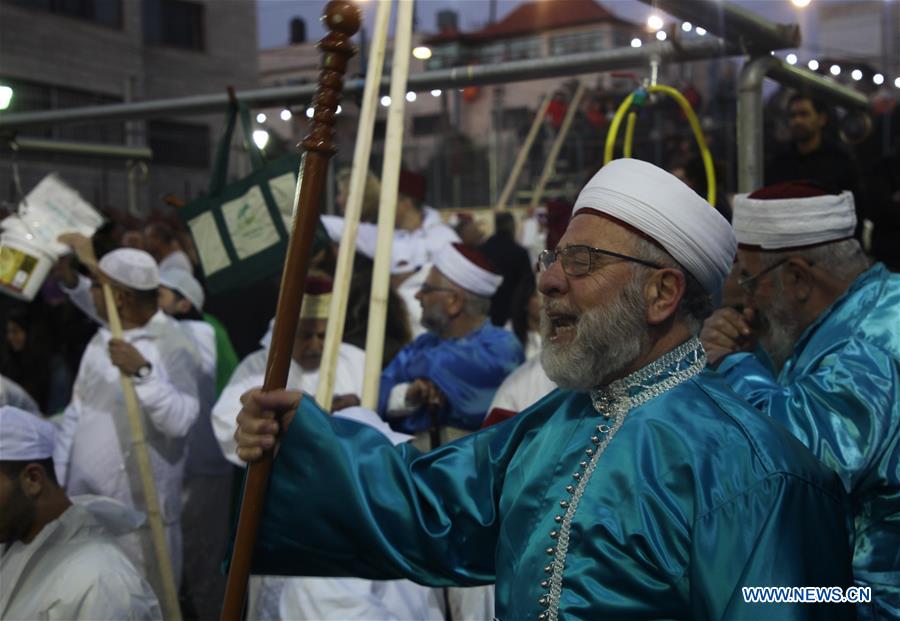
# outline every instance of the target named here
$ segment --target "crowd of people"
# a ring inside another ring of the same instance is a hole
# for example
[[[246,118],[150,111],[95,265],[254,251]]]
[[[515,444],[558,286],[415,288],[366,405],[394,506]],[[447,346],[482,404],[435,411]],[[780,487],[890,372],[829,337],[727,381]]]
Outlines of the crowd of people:
[[[321,216],[322,228],[333,243],[313,256],[284,389],[263,393],[277,284],[260,282],[259,295],[208,296],[190,238],[166,221],[104,227],[92,239],[72,233],[59,239],[70,247],[32,304],[7,305],[0,389],[0,619],[160,619],[164,581],[175,581],[184,618],[216,619],[224,591],[224,572],[244,467],[277,446],[249,592],[249,619],[809,619],[900,619],[900,277],[865,252],[865,200],[834,152],[823,151],[814,102],[802,96],[790,103],[797,152],[776,168],[782,177],[713,210],[687,178],[636,159],[616,159],[591,176],[573,203],[550,201],[543,218],[518,223],[508,211],[496,212],[491,237],[463,234],[471,219],[450,226],[426,202],[424,178],[404,170],[400,177],[380,387],[375,412],[362,407],[369,289],[377,230],[378,178],[367,179],[348,308],[329,412],[314,402],[320,376],[348,175],[338,174],[338,215]],[[752,601],[747,587],[836,587],[845,601]],[[160,512],[150,516],[135,461],[148,451]],[[128,427],[123,377],[134,387],[145,437],[137,440]],[[165,567],[154,548],[150,519],[160,519],[169,556]],[[119,317],[123,333],[114,336],[111,317]]]

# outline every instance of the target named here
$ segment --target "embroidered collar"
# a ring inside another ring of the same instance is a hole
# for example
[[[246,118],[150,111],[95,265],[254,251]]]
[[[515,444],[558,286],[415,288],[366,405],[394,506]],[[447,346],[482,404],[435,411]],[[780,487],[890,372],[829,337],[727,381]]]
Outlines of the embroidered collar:
[[[696,374],[705,367],[707,360],[706,354],[698,337],[693,337],[649,364],[623,378],[617,380],[604,387],[599,387],[589,392],[595,409],[601,413],[606,412],[612,403],[627,397],[630,402],[628,407],[635,407],[663,393]]]

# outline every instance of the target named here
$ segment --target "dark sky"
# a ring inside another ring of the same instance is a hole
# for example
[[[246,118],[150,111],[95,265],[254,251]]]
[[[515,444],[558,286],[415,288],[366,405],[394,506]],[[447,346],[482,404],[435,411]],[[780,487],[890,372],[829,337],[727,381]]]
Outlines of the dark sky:
[[[325,0],[258,0],[258,28],[260,49],[287,45],[290,19],[298,15],[306,21],[308,39],[316,40],[324,36],[324,30],[318,22],[325,4]],[[476,30],[488,21],[490,1],[486,0],[416,0],[416,10],[418,31],[436,32],[436,16],[439,10],[452,9],[458,12],[460,19],[460,26],[463,31]],[[797,13],[788,0],[743,0],[740,4],[769,19],[782,22],[793,21]],[[623,18],[643,24],[652,10],[649,6],[634,0],[601,0],[601,4]],[[521,0],[496,0],[498,20],[503,17],[519,4]],[[361,0],[360,4],[365,12],[364,21],[371,23],[374,19],[375,3],[382,0]],[[539,0],[545,2],[554,2],[564,7],[566,0]]]

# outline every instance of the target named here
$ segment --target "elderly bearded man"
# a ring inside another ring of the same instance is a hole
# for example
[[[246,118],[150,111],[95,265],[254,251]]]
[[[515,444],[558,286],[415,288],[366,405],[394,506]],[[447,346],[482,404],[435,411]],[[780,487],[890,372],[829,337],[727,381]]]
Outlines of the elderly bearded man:
[[[542,255],[544,363],[550,377],[562,387],[516,417],[423,455],[409,447],[394,448],[365,427],[328,417],[309,399],[295,393],[250,393],[239,419],[239,453],[254,460],[275,443],[274,412],[299,407],[297,416],[287,417],[269,488],[257,556],[257,570],[409,577],[426,584],[481,584],[497,580],[497,616],[502,619],[852,619],[853,607],[836,604],[747,604],[741,586],[851,585],[850,560],[841,485],[794,437],[739,399],[718,376],[705,370],[706,354],[696,337],[711,294],[719,289],[731,268],[736,243],[729,224],[687,186],[655,166],[635,160],[617,160],[600,170],[578,196],[575,214],[557,248]]]
[[[851,192],[835,193],[811,182],[784,182],[735,199],[734,224],[739,245],[738,260],[745,296],[743,314],[731,308],[721,309],[705,323],[702,335],[713,362],[723,359],[718,369],[735,390],[755,406],[785,426],[841,477],[851,502],[854,536],[853,572],[856,583],[872,587],[872,604],[860,606],[860,619],[900,619],[900,277],[879,264],[872,265],[852,235],[857,221]],[[769,369],[757,352],[744,353],[758,342],[776,369]]]
[[[513,333],[489,323],[490,297],[495,294],[503,279],[479,251],[451,243],[440,252],[416,296],[422,307],[422,324],[429,330],[399,351],[381,375],[378,410],[395,430],[415,435],[414,444],[423,451],[479,430],[499,385],[524,359],[523,349]]]

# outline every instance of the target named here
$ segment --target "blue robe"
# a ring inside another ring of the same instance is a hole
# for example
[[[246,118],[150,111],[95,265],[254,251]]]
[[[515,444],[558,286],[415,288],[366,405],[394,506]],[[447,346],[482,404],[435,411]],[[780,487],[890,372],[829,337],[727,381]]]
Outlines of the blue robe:
[[[856,581],[873,588],[873,606],[861,606],[861,618],[900,619],[900,277],[879,264],[859,276],[846,293],[805,330],[777,378],[756,356],[747,353],[728,356],[718,368],[736,391],[756,407],[782,423],[840,477],[850,496],[855,539],[853,570]]]
[[[432,333],[423,334],[401,350],[382,372],[378,413],[385,417],[390,391],[398,384],[411,382],[418,378],[428,379],[437,386],[447,399],[447,404],[438,416],[440,424],[471,430],[479,429],[498,388],[505,378],[524,361],[524,351],[515,335],[486,321],[480,328],[462,337],[454,339],[443,339]],[[411,434],[428,430],[431,426],[431,418],[424,406],[408,416],[397,419],[387,419],[395,430]]]
[[[377,431],[327,415],[304,397],[275,459],[254,562],[254,571],[269,574],[350,575],[379,579],[405,577],[430,586],[496,584],[496,615],[501,619],[823,619],[853,619],[852,606],[832,604],[744,604],[741,586],[850,585],[852,581],[843,491],[836,475],[823,467],[795,438],[742,401],[711,371],[688,377],[682,373],[696,363],[677,350],[675,357],[664,357],[649,376],[629,377],[596,394],[555,391],[516,417],[423,455],[407,444],[394,448]],[[621,424],[617,429],[596,408],[608,413],[610,406]]]

